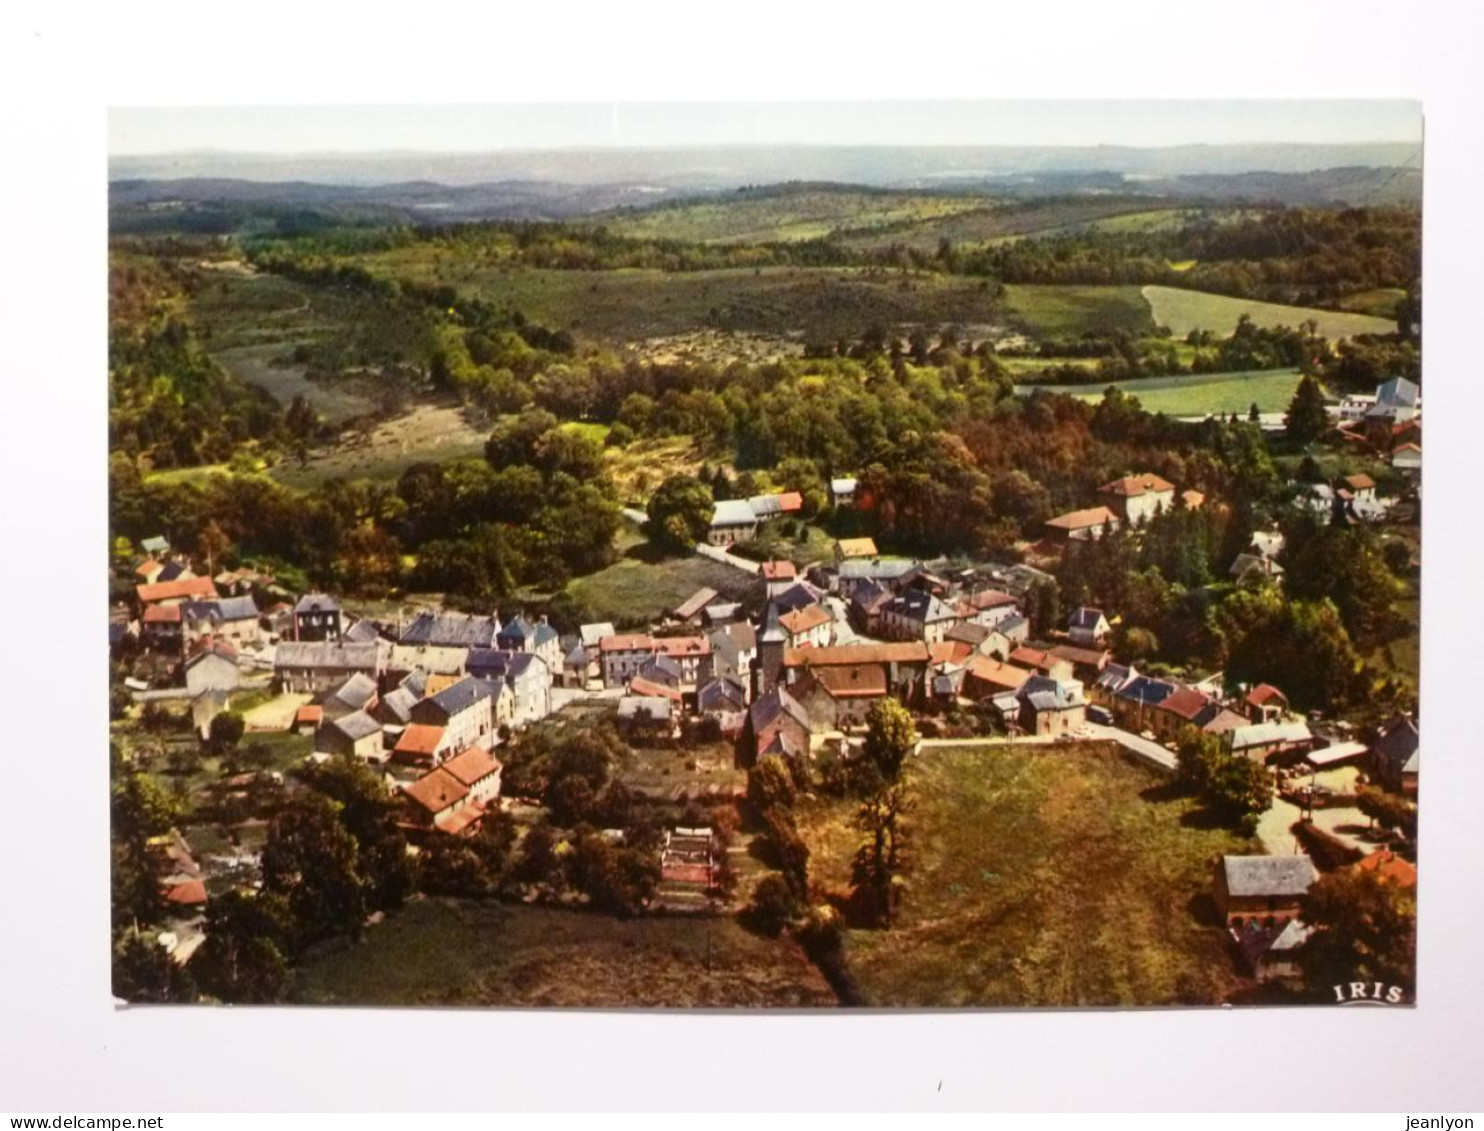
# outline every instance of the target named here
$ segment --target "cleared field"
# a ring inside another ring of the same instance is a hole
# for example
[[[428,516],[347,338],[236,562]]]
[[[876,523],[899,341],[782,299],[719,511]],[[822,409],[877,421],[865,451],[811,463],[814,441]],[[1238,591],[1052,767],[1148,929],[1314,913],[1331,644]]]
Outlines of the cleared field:
[[[1281,326],[1296,327],[1308,319],[1317,322],[1319,334],[1332,340],[1363,334],[1386,334],[1395,332],[1395,321],[1365,315],[1267,303],[1178,288],[1145,285],[1142,292],[1150,307],[1155,322],[1170,329],[1175,336],[1183,337],[1195,330],[1206,330],[1227,336],[1235,330],[1239,318],[1245,314],[1257,325],[1267,328]]]
[[[285,352],[284,344],[267,344],[216,350],[212,355],[229,373],[241,380],[264,388],[282,404],[287,405],[297,396],[302,396],[331,426],[374,410],[375,402],[345,382],[310,381],[306,378],[304,366],[274,364]]]
[[[718,199],[595,218],[616,234],[632,238],[655,238],[707,243],[784,242],[823,238],[838,230],[868,230],[882,226],[933,220],[986,206],[988,198],[920,194],[806,190],[796,192],[756,195],[734,194]]]
[[[702,557],[659,560],[650,560],[650,549],[646,544],[632,548],[624,558],[607,568],[570,582],[565,591],[580,603],[588,619],[595,621],[610,621],[620,628],[637,627],[653,623],[700,588],[709,587],[735,600],[750,596],[755,580],[734,567]]]
[[[426,460],[442,461],[481,454],[488,432],[470,425],[456,406],[426,404],[377,425],[368,433],[345,434],[332,448],[312,453],[305,466],[290,458],[274,469],[273,477],[290,486],[307,487],[335,478],[382,480],[396,479],[412,464]]]
[[[1389,320],[1394,318],[1396,305],[1406,297],[1406,292],[1400,288],[1378,288],[1352,294],[1338,301],[1336,305],[1345,311],[1369,315]]]
[[[797,946],[786,939],[766,940],[744,931],[732,920],[672,916],[620,920],[597,914],[531,906],[425,899],[413,902],[370,931],[362,943],[310,958],[296,970],[295,999],[314,1004],[521,1006],[611,1008],[793,1008],[834,1006],[836,997]]]
[[[847,233],[844,238],[853,246],[879,248],[897,245],[928,251],[935,250],[943,239],[958,247],[967,247],[1074,229],[1113,217],[1129,215],[1147,215],[1155,210],[1149,198],[1061,198],[995,204],[916,224],[904,229],[875,233]]]
[[[1154,330],[1149,304],[1136,286],[1016,285],[1006,286],[1006,300],[1011,316],[1036,337],[1064,337],[1099,331],[1106,332],[1121,330],[1133,333],[1142,333]]]
[[[851,930],[847,935],[847,961],[872,1005],[912,1007],[1024,1007],[1215,1004],[1238,984],[1210,898],[1213,860],[1221,854],[1253,851],[1252,842],[1209,824],[1188,798],[1173,796],[1163,779],[1105,745],[933,748],[910,763],[919,802],[911,818],[911,869],[897,925],[886,931]],[[811,877],[831,889],[845,889],[858,834],[849,827],[850,804],[817,802],[796,810],[811,853]]]
[[[449,284],[487,301],[519,311],[533,321],[552,328],[569,330],[580,339],[618,345],[713,330],[824,340],[858,336],[870,326],[993,322],[998,311],[987,281],[927,274],[906,276],[885,270],[765,268],[666,273],[660,270],[641,269],[586,272],[512,267],[459,254],[456,249],[420,245],[361,259],[368,268],[396,277]]]
[[[1298,369],[1282,369],[1139,379],[1112,383],[1114,387],[1137,397],[1145,411],[1173,416],[1203,416],[1209,414],[1246,414],[1255,402],[1260,413],[1286,412],[1299,379]],[[1038,388],[1049,392],[1066,394],[1094,404],[1102,399],[1106,384],[1048,386],[1019,386],[1016,392],[1026,395]]]

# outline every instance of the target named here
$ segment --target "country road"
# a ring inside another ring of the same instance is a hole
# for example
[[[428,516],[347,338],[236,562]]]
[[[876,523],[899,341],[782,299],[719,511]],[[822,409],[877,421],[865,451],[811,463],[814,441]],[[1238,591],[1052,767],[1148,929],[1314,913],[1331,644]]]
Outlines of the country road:
[[[715,546],[705,543],[699,543],[696,547],[696,553],[715,561],[730,565],[751,575],[757,576],[759,570],[759,563],[732,554],[724,548]]]

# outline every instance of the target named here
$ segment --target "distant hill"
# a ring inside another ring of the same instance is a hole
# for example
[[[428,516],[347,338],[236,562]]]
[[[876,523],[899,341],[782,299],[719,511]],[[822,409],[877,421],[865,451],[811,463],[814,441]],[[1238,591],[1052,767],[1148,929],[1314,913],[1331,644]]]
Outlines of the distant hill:
[[[213,178],[367,186],[430,182],[445,186],[482,186],[518,181],[573,186],[627,186],[634,191],[720,189],[793,180],[829,181],[863,185],[922,188],[953,181],[1062,173],[1101,173],[1146,178],[1229,175],[1262,171],[1283,174],[1352,167],[1421,168],[1421,146],[1404,143],[1340,144],[1192,145],[1152,148],[1113,146],[1067,147],[1005,146],[765,146],[520,150],[477,153],[262,154],[223,152],[194,152],[109,158],[110,180]]]

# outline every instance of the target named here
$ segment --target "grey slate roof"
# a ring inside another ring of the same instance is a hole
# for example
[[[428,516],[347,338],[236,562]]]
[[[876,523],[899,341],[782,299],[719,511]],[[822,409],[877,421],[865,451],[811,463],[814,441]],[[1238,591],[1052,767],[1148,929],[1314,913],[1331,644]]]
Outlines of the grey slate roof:
[[[771,599],[781,612],[789,612],[819,603],[826,595],[824,591],[805,581],[797,581]]]
[[[1168,681],[1159,680],[1140,675],[1116,691],[1117,697],[1149,705],[1156,705],[1161,702],[1176,690],[1176,685]]]
[[[918,563],[904,560],[852,559],[841,563],[838,568],[838,576],[843,579],[858,580],[895,580],[918,568]]]
[[[710,711],[742,710],[746,705],[746,692],[734,679],[719,677],[709,681],[698,690],[697,697],[698,709],[703,712]]]
[[[296,614],[311,612],[338,612],[341,607],[336,599],[329,595],[321,593],[313,593],[302,596],[296,604],[294,610]]]
[[[275,667],[281,669],[333,669],[374,671],[380,667],[383,651],[378,643],[352,644],[329,642],[311,642],[288,641],[277,644],[275,652]]]
[[[358,671],[350,676],[345,682],[331,692],[328,697],[354,709],[362,708],[376,693],[377,689],[376,681],[363,672]]]
[[[1036,710],[1065,710],[1085,705],[1081,684],[1076,681],[1061,681],[1045,676],[1031,676],[1018,691],[1016,696]]]
[[[1296,896],[1305,894],[1319,876],[1311,859],[1307,855],[1296,854],[1283,856],[1224,856],[1222,862],[1227,890],[1231,895],[1242,897]]]
[[[364,738],[381,730],[381,724],[363,710],[357,710],[338,719],[328,724],[344,734],[353,741]]]
[[[399,643],[406,645],[426,645],[463,648],[492,647],[501,628],[498,618],[453,613],[424,611],[416,616],[401,633]]]
[[[800,703],[789,693],[780,686],[776,686],[755,700],[749,710],[754,732],[759,733],[783,714],[787,714],[807,730],[809,726],[809,716]]]
[[[383,716],[390,718],[401,724],[405,724],[410,720],[412,707],[418,701],[418,696],[406,686],[404,680],[404,685],[393,689],[380,699],[378,710]]]
[[[1069,629],[1095,629],[1099,621],[1104,619],[1103,613],[1097,608],[1086,606],[1081,606],[1074,611],[1069,619]]]
[[[542,661],[531,653],[498,649],[476,648],[469,651],[466,666],[469,673],[481,679],[494,680],[513,680],[521,677]]]
[[[668,656],[656,655],[643,662],[636,673],[638,677],[657,683],[676,688],[681,681],[681,669],[679,664]]]
[[[467,709],[479,700],[493,696],[497,691],[490,682],[484,679],[469,677],[452,685],[424,701],[436,704],[447,717],[452,717]]]
[[[888,607],[888,611],[894,614],[905,616],[912,620],[925,624],[955,617],[954,611],[933,595],[918,589],[911,589],[894,599]]]
[[[614,625],[610,622],[598,622],[579,626],[579,633],[584,647],[596,649],[604,637],[616,635]]]
[[[368,619],[360,619],[342,634],[342,640],[354,643],[362,643],[373,642],[381,637],[376,623]]]
[[[757,524],[757,516],[751,504],[745,500],[724,500],[716,502],[711,522],[711,526],[749,526]]]

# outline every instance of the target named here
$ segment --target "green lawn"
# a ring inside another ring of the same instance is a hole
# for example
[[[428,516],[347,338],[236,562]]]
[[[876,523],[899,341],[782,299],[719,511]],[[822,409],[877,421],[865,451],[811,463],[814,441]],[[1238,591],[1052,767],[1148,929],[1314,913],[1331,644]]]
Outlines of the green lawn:
[[[1090,332],[1109,332],[1120,330],[1136,333],[1148,332],[1154,328],[1147,303],[1136,286],[1018,285],[1006,286],[1006,300],[1012,315],[1034,337],[1073,337]]]
[[[1146,286],[1141,290],[1153,313],[1154,322],[1169,328],[1176,337],[1184,337],[1194,330],[1208,330],[1221,335],[1229,335],[1234,331],[1239,318],[1245,313],[1257,325],[1269,328],[1280,326],[1296,327],[1306,320],[1316,321],[1320,335],[1332,339],[1364,334],[1386,334],[1395,332],[1395,320],[1378,318],[1367,315],[1267,303],[1172,287]]]
[[[1253,851],[1253,843],[1224,829],[1206,827],[1190,799],[1170,796],[1165,779],[1107,744],[1070,744],[1058,747],[973,747],[928,749],[910,764],[919,801],[911,817],[910,870],[897,924],[889,931],[851,930],[847,936],[847,960],[871,1005],[886,1007],[1026,1007],[1219,1003],[1237,982],[1210,900],[1214,862],[1220,854]],[[849,825],[850,804],[820,800],[795,810],[811,853],[811,879],[828,889],[845,891],[857,835]]]
[[[1113,383],[1118,389],[1137,397],[1145,411],[1176,416],[1200,416],[1217,413],[1245,415],[1254,402],[1263,414],[1286,411],[1299,379],[1298,369],[1274,370],[1148,378]],[[1016,391],[1025,395],[1037,388],[1073,396],[1091,403],[1101,400],[1106,386],[1101,383],[1090,385],[1040,386],[1021,385]]]
[[[519,1006],[610,1008],[790,1008],[834,1006],[837,998],[794,942],[758,938],[728,919],[673,916],[620,920],[597,914],[540,907],[427,899],[414,902],[369,931],[364,941],[309,958],[296,970],[295,999],[314,1004]]]

